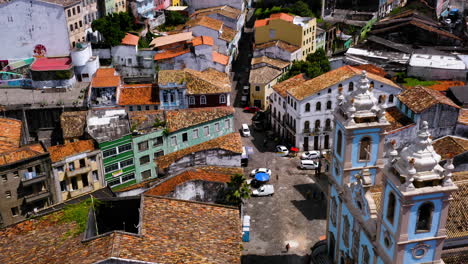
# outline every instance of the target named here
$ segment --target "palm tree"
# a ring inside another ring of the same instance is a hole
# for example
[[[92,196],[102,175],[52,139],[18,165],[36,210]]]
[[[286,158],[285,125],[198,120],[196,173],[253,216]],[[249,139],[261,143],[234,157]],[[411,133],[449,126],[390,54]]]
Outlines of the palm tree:
[[[241,174],[236,174],[232,176],[231,175],[231,180],[227,185],[225,200],[227,204],[235,205],[237,206],[241,204],[244,199],[248,199],[251,195],[251,191],[248,184],[247,184],[245,176]]]

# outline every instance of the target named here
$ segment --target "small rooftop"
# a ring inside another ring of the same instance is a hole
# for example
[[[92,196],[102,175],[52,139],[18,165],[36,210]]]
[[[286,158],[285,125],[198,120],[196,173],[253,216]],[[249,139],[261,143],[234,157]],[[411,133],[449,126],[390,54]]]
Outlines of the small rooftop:
[[[192,127],[198,125],[228,116],[234,114],[234,107],[225,106],[225,107],[196,108],[183,109],[167,111],[166,114],[166,126],[170,133],[186,128]]]
[[[214,44],[214,39],[212,37],[206,36],[198,36],[200,37],[195,37],[192,41],[193,46],[206,45],[213,46]]]
[[[0,129],[0,153],[7,151],[14,150],[20,147],[21,143],[22,127],[22,123],[20,120],[9,118],[0,118],[0,127],[3,129]]]
[[[227,5],[223,5],[225,6],[219,6],[201,9],[196,10],[191,16],[192,17],[207,16],[214,13],[219,14],[226,17],[234,19],[238,19],[241,14],[242,14],[241,10],[232,7]]]
[[[465,70],[466,66],[464,62],[455,56],[434,55],[430,54],[413,54],[409,62],[409,65],[415,67],[421,67],[441,69],[460,70]]]
[[[138,131],[149,132],[155,130],[162,129],[162,126],[155,126],[155,124],[160,124],[165,121],[165,112],[162,110],[149,110],[145,111],[135,111],[129,112],[129,116],[131,127]]]
[[[156,85],[150,84],[125,84],[120,89],[120,95],[118,105],[154,105],[159,104],[159,91]]]
[[[63,137],[66,139],[83,136],[86,124],[87,111],[74,111],[70,112],[63,112],[60,116],[60,122],[62,130]]]
[[[260,56],[262,57],[258,57],[252,58],[251,63],[252,66],[259,64],[263,64],[264,63],[272,66],[278,69],[283,69],[289,66],[290,64],[290,62],[285,61],[278,59],[274,59],[264,56]]]
[[[120,77],[114,68],[99,68],[96,72],[95,76],[92,80],[91,87],[96,88],[116,87],[120,85],[121,80]]]
[[[71,59],[71,58],[67,57],[63,58],[49,58],[43,57],[41,58],[36,58],[34,62],[32,63],[31,68],[32,71],[55,71],[66,70],[70,70],[73,66]]]
[[[192,27],[199,26],[205,27],[216,31],[221,31],[222,25],[223,27],[223,22],[219,20],[206,16],[202,16],[197,18],[189,20],[186,24],[186,26]]]
[[[163,70],[159,71],[158,76],[158,84],[160,88],[172,84],[170,83],[187,86],[187,94],[212,94],[227,93],[231,92],[231,83],[229,78],[227,74],[216,70],[211,68],[207,69],[202,72],[186,68],[182,70]]]
[[[80,141],[76,141],[62,145],[58,145],[49,147],[48,151],[50,154],[51,159],[53,163],[61,161],[68,157],[76,155],[81,153],[88,152],[95,150],[93,140],[78,140]]]
[[[468,139],[460,137],[454,136],[445,136],[443,137],[438,139],[433,142],[433,146],[435,151],[440,155],[441,155],[443,160],[444,160],[451,157],[452,155],[455,156],[462,154],[468,151]]]
[[[45,151],[41,144],[37,143],[38,144],[26,145],[16,149],[14,149],[0,153],[0,166],[11,164],[17,162],[24,160],[33,158],[47,153]]]
[[[87,122],[87,132],[99,143],[116,140],[126,135],[130,134],[129,121],[125,109],[121,109],[115,108],[117,109],[93,110],[88,117]]]
[[[458,123],[468,125],[468,109],[462,108],[464,109],[460,109],[458,119]]]
[[[235,30],[228,27],[224,25],[223,24],[222,31],[222,32],[218,39],[220,39],[224,40],[228,42],[232,42],[236,35],[237,35],[238,31]]]
[[[449,89],[448,87],[449,92],[453,95],[454,99],[457,101],[458,105],[463,106],[468,105],[468,85],[460,84],[463,86],[452,85]]]
[[[138,46],[138,44],[140,37],[129,33],[126,33],[125,37],[122,39],[121,44],[123,45]]]
[[[405,90],[397,96],[399,100],[415,113],[420,113],[433,106],[437,104],[443,104],[457,108],[461,108],[452,101],[450,99],[439,92],[431,89],[426,88],[422,86],[417,86],[410,89]]]
[[[271,20],[280,19],[292,23],[294,20],[294,16],[284,13],[274,13],[276,14],[271,14],[269,18],[258,20],[257,19],[254,26],[255,28],[268,25],[269,21]]]
[[[181,55],[186,54],[190,52],[190,49],[182,47],[177,48],[168,50],[164,50],[163,52],[156,53],[154,56],[154,60],[163,60],[172,58],[177,57]]]
[[[264,49],[275,46],[290,53],[292,53],[300,49],[300,47],[290,44],[281,40],[272,40],[274,41],[264,42],[266,43],[255,44],[255,49]]]
[[[385,115],[387,120],[390,124],[390,126],[386,127],[385,130],[389,134],[398,132],[399,131],[415,125],[412,120],[402,113],[401,114],[400,110],[395,106],[386,109],[386,113]]]
[[[152,40],[150,44],[150,47],[155,47],[155,48],[175,43],[181,42],[185,42],[189,41],[193,39],[192,32],[181,32],[183,33],[179,33],[160,37],[158,37]]]
[[[268,65],[258,68],[250,70],[249,83],[254,84],[267,84],[271,82],[282,74],[282,71]]]
[[[214,62],[224,65],[227,65],[229,62],[229,57],[223,54],[216,52],[212,52],[212,57]]]

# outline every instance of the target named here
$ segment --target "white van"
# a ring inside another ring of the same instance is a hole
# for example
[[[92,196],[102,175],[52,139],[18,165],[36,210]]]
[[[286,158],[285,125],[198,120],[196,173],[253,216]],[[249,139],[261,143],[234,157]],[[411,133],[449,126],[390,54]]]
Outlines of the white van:
[[[242,134],[242,136],[247,137],[251,136],[250,135],[250,131],[249,128],[247,124],[242,124],[242,130],[241,128]]]
[[[301,160],[300,163],[300,168],[304,170],[307,169],[315,169],[319,167],[318,161],[312,160]]]

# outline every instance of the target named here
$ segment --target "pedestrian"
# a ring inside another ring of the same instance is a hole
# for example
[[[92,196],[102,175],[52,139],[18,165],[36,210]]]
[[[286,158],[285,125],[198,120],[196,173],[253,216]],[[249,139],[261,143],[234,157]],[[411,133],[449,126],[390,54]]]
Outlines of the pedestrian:
[[[288,242],[285,247],[286,248],[286,252],[288,252],[290,248],[290,244]]]

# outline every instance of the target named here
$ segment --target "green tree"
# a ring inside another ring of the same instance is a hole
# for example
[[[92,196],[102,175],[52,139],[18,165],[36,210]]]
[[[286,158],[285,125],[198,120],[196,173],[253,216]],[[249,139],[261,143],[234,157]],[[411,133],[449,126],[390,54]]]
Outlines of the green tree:
[[[314,78],[322,74],[327,72],[331,69],[329,61],[323,49],[319,49],[314,53],[307,56],[305,61],[294,61],[290,69],[279,81],[283,81],[288,79],[301,73],[305,73],[308,78]]]
[[[237,206],[241,204],[243,199],[248,199],[251,195],[251,191],[248,184],[247,184],[245,176],[241,174],[236,174],[232,176],[231,177],[231,181],[227,184],[227,188],[225,196],[226,202],[228,204],[235,205]]]
[[[302,1],[297,1],[289,8],[289,12],[296,15],[303,17],[314,17],[314,15],[312,11],[310,9],[308,4]]]
[[[179,25],[184,24],[188,21],[188,17],[178,12],[170,11],[166,13],[165,19],[165,24],[168,26],[175,26]]]
[[[98,31],[102,35],[104,39],[104,43],[111,46],[115,46],[120,45],[121,41],[125,36],[125,33],[132,30],[136,28],[134,21],[132,16],[125,12],[119,13],[113,13],[109,15],[96,20],[92,22],[92,27],[93,31]]]

